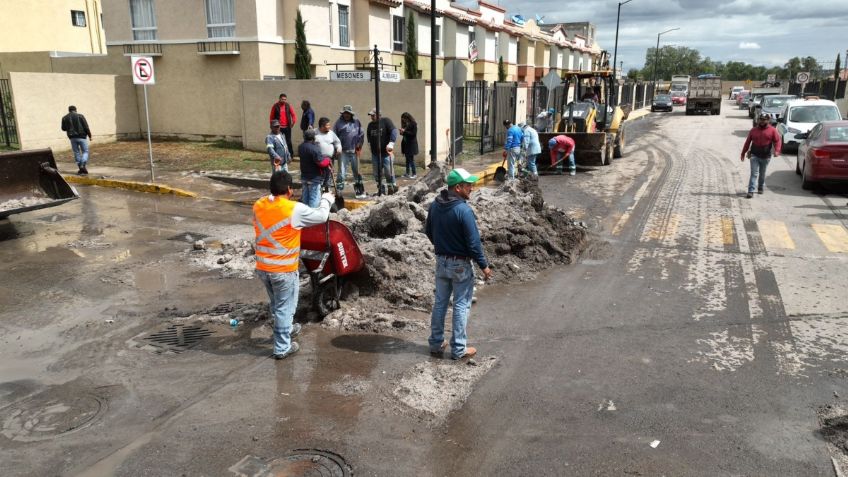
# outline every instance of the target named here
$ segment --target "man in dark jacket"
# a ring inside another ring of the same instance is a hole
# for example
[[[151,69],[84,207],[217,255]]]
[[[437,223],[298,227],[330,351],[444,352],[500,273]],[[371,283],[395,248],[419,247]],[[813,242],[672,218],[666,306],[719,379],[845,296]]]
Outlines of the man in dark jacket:
[[[393,123],[389,118],[384,118],[377,114],[376,109],[372,109],[369,113],[371,120],[367,127],[367,136],[371,151],[373,172],[376,183],[377,182],[380,192],[385,192],[386,187],[383,182],[388,184],[389,193],[392,193],[397,190],[393,168],[393,161],[392,159],[395,141],[398,139],[398,132]]]
[[[431,333],[428,341],[431,354],[439,357],[447,346],[444,341],[444,321],[452,293],[453,295],[452,337],[450,342],[452,359],[475,356],[476,348],[466,346],[466,326],[473,295],[475,276],[472,262],[476,262],[487,280],[493,275],[484,254],[473,211],[467,203],[477,178],[460,168],[451,171],[447,178],[448,187],[431,204],[425,226],[425,232],[434,247],[436,256],[435,287],[435,298],[431,319]]]
[[[754,188],[757,183],[757,193],[763,195],[766,171],[774,148],[774,156],[779,156],[781,152],[781,136],[770,123],[770,115],[766,113],[760,113],[757,126],[751,129],[745,141],[741,155],[741,162],[745,160],[747,154],[751,161],[750,176],[746,198],[753,198]]]
[[[66,132],[70,141],[76,163],[79,169],[78,175],[88,175],[87,164],[89,156],[89,147],[88,143],[91,139],[91,133],[87,122],[84,116],[78,113],[76,107],[72,105],[68,107],[69,113],[62,118],[61,123],[61,129]]]
[[[304,132],[304,142],[299,146],[298,153],[300,164],[302,189],[301,202],[313,208],[317,208],[320,204],[321,188],[324,178],[324,171],[330,164],[330,158],[323,155],[320,147],[315,140],[316,135],[315,130],[309,129]]]
[[[294,151],[291,140],[291,130],[297,119],[295,111],[287,101],[287,96],[284,92],[279,95],[278,101],[272,106],[269,118],[269,123],[275,120],[280,121],[280,130],[286,140],[288,151]]]

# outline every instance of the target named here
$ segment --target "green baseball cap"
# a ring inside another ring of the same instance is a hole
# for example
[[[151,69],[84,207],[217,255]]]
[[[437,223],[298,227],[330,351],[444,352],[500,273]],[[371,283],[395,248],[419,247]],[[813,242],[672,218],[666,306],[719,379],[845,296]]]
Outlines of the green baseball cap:
[[[447,183],[450,188],[460,183],[475,183],[479,180],[477,176],[472,175],[462,168],[456,168],[449,173],[447,177]]]

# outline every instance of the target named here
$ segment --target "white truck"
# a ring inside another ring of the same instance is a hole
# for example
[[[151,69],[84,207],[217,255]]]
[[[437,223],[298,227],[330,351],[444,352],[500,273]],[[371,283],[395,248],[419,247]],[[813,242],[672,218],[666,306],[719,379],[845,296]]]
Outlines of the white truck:
[[[686,115],[691,115],[697,112],[707,112],[713,115],[720,114],[722,98],[722,89],[721,78],[718,76],[709,76],[690,79],[686,107]]]
[[[680,92],[687,93],[689,88],[690,76],[686,75],[672,75],[671,80],[671,87],[670,92]]]

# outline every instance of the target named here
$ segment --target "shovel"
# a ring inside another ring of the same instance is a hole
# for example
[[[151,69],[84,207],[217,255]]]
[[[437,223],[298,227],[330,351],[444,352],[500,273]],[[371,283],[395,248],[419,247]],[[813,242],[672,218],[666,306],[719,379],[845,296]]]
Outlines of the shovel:
[[[340,210],[345,208],[345,200],[342,195],[341,190],[335,189],[335,201],[336,210]],[[335,178],[334,173],[332,166],[330,166],[329,169],[331,180],[332,187],[335,188],[336,186]]]
[[[505,155],[501,165],[496,169],[494,177],[495,181],[500,182],[504,182],[506,177],[507,171],[504,166],[505,163],[507,158],[506,155]]]

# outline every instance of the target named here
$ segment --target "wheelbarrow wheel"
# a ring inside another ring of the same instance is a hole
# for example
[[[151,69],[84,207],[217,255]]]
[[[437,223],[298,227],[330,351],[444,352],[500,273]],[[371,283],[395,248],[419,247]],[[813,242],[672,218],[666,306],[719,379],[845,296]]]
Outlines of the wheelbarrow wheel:
[[[341,290],[336,280],[329,280],[321,285],[316,278],[312,280],[313,289],[313,305],[321,318],[340,308],[340,296]]]

